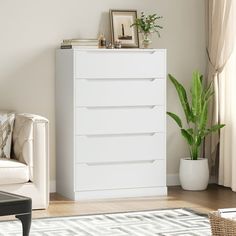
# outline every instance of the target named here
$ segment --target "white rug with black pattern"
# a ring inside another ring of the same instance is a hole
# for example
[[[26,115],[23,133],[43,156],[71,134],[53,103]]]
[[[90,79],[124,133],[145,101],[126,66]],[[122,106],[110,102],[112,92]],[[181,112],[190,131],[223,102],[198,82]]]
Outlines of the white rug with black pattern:
[[[32,221],[30,236],[107,236],[174,236],[206,236],[211,235],[208,218],[204,215],[199,214],[187,209],[162,209],[164,210],[144,211],[140,212],[124,213],[107,214],[83,216],[60,217],[52,218],[36,219]],[[21,223],[18,221],[5,221],[0,223],[0,236],[22,236],[21,227]]]

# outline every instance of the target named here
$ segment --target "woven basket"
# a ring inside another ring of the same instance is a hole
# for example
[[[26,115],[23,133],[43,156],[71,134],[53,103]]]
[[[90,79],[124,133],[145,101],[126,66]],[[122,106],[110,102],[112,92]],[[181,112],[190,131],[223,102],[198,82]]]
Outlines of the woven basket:
[[[219,212],[212,212],[210,213],[209,214],[209,218],[211,227],[211,231],[213,236],[236,236],[236,221],[234,220],[224,218],[219,216],[218,213]]]

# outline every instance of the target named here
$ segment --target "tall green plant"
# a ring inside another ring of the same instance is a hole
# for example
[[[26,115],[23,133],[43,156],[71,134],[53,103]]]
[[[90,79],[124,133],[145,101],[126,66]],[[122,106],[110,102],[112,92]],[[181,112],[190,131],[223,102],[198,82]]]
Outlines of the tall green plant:
[[[203,76],[198,72],[194,72],[192,76],[192,83],[190,91],[190,96],[191,100],[189,102],[186,91],[182,84],[177,81],[173,76],[169,74],[168,78],[174,86],[176,90],[185,115],[187,126],[186,128],[183,127],[183,123],[179,116],[171,112],[166,112],[177,124],[180,128],[181,133],[184,138],[187,142],[189,146],[190,155],[192,160],[197,160],[199,156],[200,150],[201,145],[204,139],[207,135],[220,129],[226,125],[222,124],[218,124],[211,127],[207,127],[208,115],[208,108],[209,102],[213,95],[214,94],[212,86],[212,83],[207,87],[204,86],[203,80]]]

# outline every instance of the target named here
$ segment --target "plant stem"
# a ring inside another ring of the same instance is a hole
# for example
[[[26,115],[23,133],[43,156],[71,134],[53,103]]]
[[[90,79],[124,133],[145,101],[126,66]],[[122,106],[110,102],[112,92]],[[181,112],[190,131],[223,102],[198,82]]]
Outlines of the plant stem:
[[[199,149],[198,145],[195,143],[191,146],[192,159],[195,160],[197,160],[198,159]]]

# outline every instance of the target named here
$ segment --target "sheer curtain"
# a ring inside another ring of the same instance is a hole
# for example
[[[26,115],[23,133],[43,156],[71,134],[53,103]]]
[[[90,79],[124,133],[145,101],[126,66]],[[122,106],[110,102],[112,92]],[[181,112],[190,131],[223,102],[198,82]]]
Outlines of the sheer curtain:
[[[236,33],[235,22],[236,18],[235,14],[236,10],[236,0],[207,0],[208,26],[208,45],[207,50],[209,59],[208,82],[213,80],[215,92],[214,101],[211,108],[212,112],[212,117],[211,124],[223,123],[227,126],[221,130],[220,133],[216,133],[210,136],[210,138],[206,144],[206,154],[214,161],[217,154],[219,154],[219,178],[218,180],[219,184],[230,187],[236,192],[236,111],[236,102],[236,73],[235,69],[236,65],[235,48]],[[220,140],[220,147],[218,145]]]
[[[235,47],[232,55],[223,72],[222,71],[222,76],[219,81],[220,93],[219,92],[220,110],[220,116],[221,122],[226,124],[225,128],[221,130],[220,141],[219,164],[219,175],[218,182],[219,184],[227,187],[231,187],[233,191],[236,191],[236,47]]]

